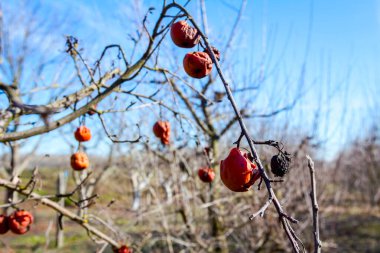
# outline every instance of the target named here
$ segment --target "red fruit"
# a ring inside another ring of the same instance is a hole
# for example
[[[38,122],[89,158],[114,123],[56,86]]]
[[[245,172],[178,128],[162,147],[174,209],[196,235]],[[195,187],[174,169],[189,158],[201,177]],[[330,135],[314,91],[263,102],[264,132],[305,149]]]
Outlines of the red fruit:
[[[194,52],[190,53],[187,53],[185,57],[184,56],[183,64],[185,72],[190,76],[194,78],[198,78],[199,79],[204,77],[210,73],[212,69],[212,61],[208,54],[204,52]]]
[[[8,232],[9,228],[9,218],[6,216],[1,214],[0,217],[0,234],[6,234],[4,233]]]
[[[209,183],[213,181],[215,177],[215,173],[213,169],[211,168],[205,167],[198,169],[198,175],[202,182]]]
[[[170,33],[173,43],[179,47],[186,48],[191,48],[198,44],[200,39],[200,36],[199,36],[196,28],[190,26],[187,22],[182,20],[182,21],[177,22],[172,25]]]
[[[158,121],[154,124],[153,129],[153,131],[156,137],[160,138],[162,143],[167,146],[170,142],[170,123],[167,121]]]
[[[216,48],[212,46],[211,45],[211,49],[215,56],[218,61],[220,61],[220,55],[221,57],[220,52],[220,51]],[[207,48],[203,51],[206,53],[210,56],[211,59],[211,56]]]
[[[9,219],[9,226],[11,231],[16,234],[23,234],[30,230],[30,226],[33,222],[33,217],[31,213],[27,211],[23,210],[18,210],[11,214],[8,219]]]
[[[95,114],[96,114],[97,105],[92,105],[94,106],[91,106],[88,112],[86,113],[91,116]]]
[[[255,164],[250,161],[247,156],[247,153],[243,153],[237,148],[232,148],[227,158],[221,161],[220,167],[220,171],[221,179],[225,186],[232,191],[238,192],[242,192],[247,191],[250,186],[260,177],[260,173]]]
[[[121,247],[117,249],[118,248],[114,248],[113,251],[115,253],[132,253],[132,250],[130,249],[125,245]]]
[[[76,140],[80,142],[82,142],[89,141],[91,138],[91,132],[89,128],[85,126],[81,126],[77,128],[74,134]]]
[[[71,157],[71,166],[73,169],[78,171],[86,169],[89,165],[89,160],[86,154],[82,152],[75,152]]]

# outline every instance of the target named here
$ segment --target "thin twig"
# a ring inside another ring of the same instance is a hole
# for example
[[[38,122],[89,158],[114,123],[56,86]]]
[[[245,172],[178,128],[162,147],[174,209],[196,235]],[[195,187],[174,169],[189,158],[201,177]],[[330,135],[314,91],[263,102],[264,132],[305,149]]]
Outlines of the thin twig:
[[[313,223],[314,249],[314,253],[320,253],[322,245],[321,244],[319,229],[319,213],[318,215],[319,207],[317,202],[316,191],[316,185],[315,174],[314,163],[310,156],[307,155],[306,157],[308,161],[308,166],[310,174],[311,184],[311,189],[310,196],[312,204],[313,219]]]
[[[270,198],[258,211],[250,216],[249,219],[252,220],[259,215],[261,216],[259,217],[263,217],[266,210],[268,208],[272,201]]]

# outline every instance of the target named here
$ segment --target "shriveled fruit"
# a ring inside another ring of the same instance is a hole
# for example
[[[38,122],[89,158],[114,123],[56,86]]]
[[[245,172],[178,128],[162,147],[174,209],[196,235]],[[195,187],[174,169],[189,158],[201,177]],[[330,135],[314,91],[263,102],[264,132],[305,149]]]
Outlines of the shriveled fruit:
[[[30,230],[30,226],[33,222],[33,216],[30,212],[23,210],[19,210],[12,213],[9,217],[9,227],[12,232],[16,234],[23,234],[29,231]]]
[[[226,159],[221,161],[220,167],[220,171],[221,179],[225,186],[232,191],[239,192],[243,192],[248,190],[250,186],[254,184],[256,180],[260,178],[260,173],[255,164],[251,162],[248,158],[248,154],[243,152],[237,148],[232,148],[229,154]]]
[[[81,126],[77,128],[74,134],[76,140],[80,142],[82,142],[89,141],[91,138],[91,131],[88,127],[84,126]]]
[[[221,57],[220,51],[216,48],[212,46],[211,45],[211,49],[215,56],[218,61],[220,61],[220,55]],[[210,56],[211,60],[212,58],[208,49],[207,48],[203,51],[206,53]]]
[[[113,248],[113,252],[116,253],[132,253],[132,250],[130,249],[125,245],[121,246],[123,247],[117,248]]]
[[[153,129],[153,131],[156,137],[160,138],[161,142],[165,145],[168,145],[170,142],[170,123],[167,121],[158,121],[154,124]]]
[[[92,105],[94,106],[91,106],[88,112],[86,113],[91,116],[95,114],[96,114],[97,105]]]
[[[212,69],[212,61],[210,57],[207,53],[203,52],[193,52],[191,53],[187,53],[185,57],[184,56],[183,64],[185,72],[190,76],[194,78],[198,78],[199,79],[204,77],[210,73]]]
[[[71,166],[73,169],[78,171],[86,169],[89,165],[89,160],[87,156],[84,152],[75,152],[71,157]]]
[[[1,214],[0,217],[0,234],[6,234],[4,233],[8,232],[9,228],[9,220],[7,216]]]
[[[205,167],[198,169],[198,175],[201,181],[206,182],[204,183],[209,183],[213,181],[215,177],[215,173],[213,169],[211,168]]]
[[[170,33],[172,40],[177,47],[187,48],[191,48],[198,44],[200,39],[200,37],[198,33],[196,28],[190,26],[186,21],[182,20],[175,23],[171,26],[171,30]]]
[[[286,153],[281,153],[272,157],[271,160],[271,172],[277,177],[282,177],[288,172],[290,165],[291,159],[290,154]]]

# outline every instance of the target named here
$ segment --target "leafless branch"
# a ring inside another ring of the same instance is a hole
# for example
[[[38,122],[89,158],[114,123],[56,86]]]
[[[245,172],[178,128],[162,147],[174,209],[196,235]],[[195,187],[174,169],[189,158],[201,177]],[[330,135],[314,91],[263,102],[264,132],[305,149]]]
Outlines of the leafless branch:
[[[120,245],[110,237],[91,225],[85,220],[69,210],[61,206],[57,203],[34,192],[29,195],[36,201],[41,203],[53,209],[57,212],[68,218],[81,226],[87,230],[91,234],[101,239],[102,240],[107,242],[115,247],[120,247]],[[9,181],[0,178],[0,186],[4,187],[8,189],[16,191],[21,194],[26,195],[30,193],[26,190],[24,190]]]
[[[310,196],[312,205],[313,221],[313,226],[314,232],[313,230],[314,246],[314,253],[320,253],[321,251],[322,246],[320,238],[319,229],[319,213],[318,215],[319,207],[317,202],[316,191],[316,185],[315,174],[314,163],[310,156],[307,155],[306,157],[308,161],[308,166],[310,174],[311,184],[311,189]]]
[[[252,220],[259,215],[261,216],[259,217],[263,217],[266,210],[270,205],[272,201],[270,198],[258,211],[250,216],[249,219]]]

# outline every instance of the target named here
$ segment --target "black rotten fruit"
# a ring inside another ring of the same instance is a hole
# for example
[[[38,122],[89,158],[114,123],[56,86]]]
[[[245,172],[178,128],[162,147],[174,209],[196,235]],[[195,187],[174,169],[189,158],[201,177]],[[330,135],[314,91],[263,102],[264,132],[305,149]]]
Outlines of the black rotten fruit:
[[[288,172],[291,160],[290,154],[286,152],[282,153],[282,152],[277,155],[276,155],[271,158],[271,172],[277,177],[282,177]]]

